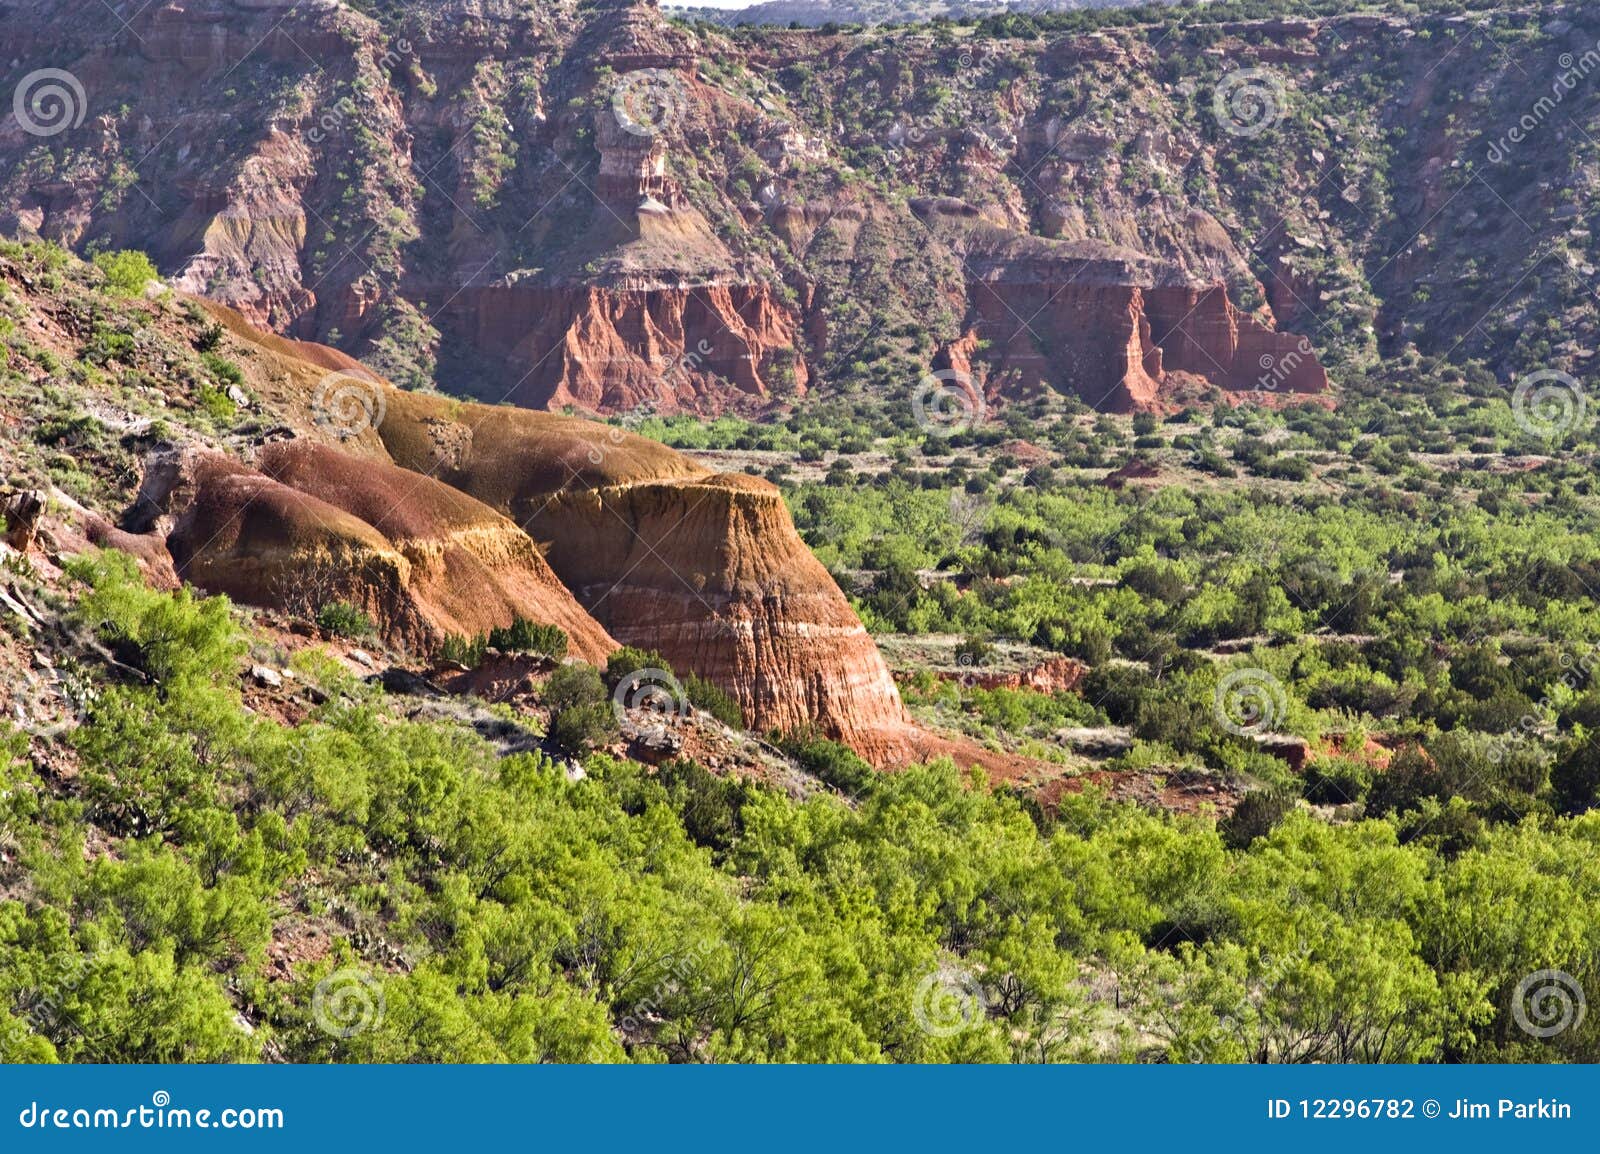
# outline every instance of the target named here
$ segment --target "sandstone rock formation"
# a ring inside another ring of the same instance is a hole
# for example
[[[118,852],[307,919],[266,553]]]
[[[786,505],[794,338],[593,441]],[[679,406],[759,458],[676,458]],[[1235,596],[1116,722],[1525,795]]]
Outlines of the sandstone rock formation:
[[[597,663],[616,645],[570,596],[524,532],[480,503],[436,481],[383,463],[359,460],[329,446],[301,441],[264,446],[256,470],[216,453],[158,462],[144,496],[146,509],[166,505],[172,518],[167,543],[181,578],[205,589],[229,594],[242,602],[310,613],[339,600],[364,610],[386,637],[396,643],[427,651],[449,636],[476,637],[521,618],[560,626],[569,636],[569,652]]]
[[[1047,386],[1076,395],[1097,408],[1120,412],[1159,407],[1171,388],[1170,374],[1184,372],[1227,390],[1271,394],[1314,394],[1327,391],[1327,376],[1308,341],[1271,328],[1233,305],[1222,282],[1197,282],[1169,263],[1092,242],[1052,241],[982,227],[963,242],[972,288],[972,310],[967,338],[946,348],[947,363],[962,372],[987,371],[990,392],[1031,391]],[[981,366],[972,350],[980,341],[989,349]]]
[[[739,474],[714,474],[669,449],[616,429],[551,414],[456,404],[410,394],[395,394],[380,432],[386,448],[400,465],[432,474],[507,513],[545,547],[552,569],[619,642],[659,651],[677,670],[705,677],[733,695],[756,730],[816,728],[880,765],[909,759],[914,737],[891,677],[874,643],[830,576],[800,540],[774,485]]]
[[[535,577],[545,560],[562,590],[524,615],[561,624],[574,638],[574,651],[598,661],[616,641],[659,651],[677,672],[705,677],[733,696],[756,732],[815,728],[883,766],[965,751],[914,731],[875,644],[829,575],[801,541],[774,486],[743,475],[718,475],[671,449],[614,427],[562,415],[470,403],[395,389],[332,350],[257,332],[230,309],[206,306],[267,363],[265,377],[283,382],[264,399],[303,439],[261,447],[258,469],[216,458],[153,461],[130,529],[171,526],[173,552],[188,579],[256,603],[281,604],[282,574],[306,563],[338,575],[337,585],[401,640],[485,628],[488,609],[548,591]],[[330,373],[381,393],[381,421],[352,437],[328,429],[318,402]],[[591,633],[586,635],[572,613],[588,614]]]

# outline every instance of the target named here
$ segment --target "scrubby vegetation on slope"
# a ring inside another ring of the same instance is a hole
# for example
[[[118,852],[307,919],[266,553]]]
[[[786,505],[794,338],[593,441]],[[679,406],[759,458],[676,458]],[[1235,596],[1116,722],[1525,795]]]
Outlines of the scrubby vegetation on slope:
[[[70,739],[81,766],[70,781],[39,775],[19,738],[10,741],[3,817],[7,901],[0,907],[0,1046],[9,1060],[1049,1060],[1159,1056],[1182,1060],[1417,1060],[1437,1058],[1594,1058],[1593,1026],[1536,1044],[1512,1025],[1509,998],[1520,977],[1557,957],[1593,965],[1600,914],[1596,818],[1535,818],[1493,830],[1471,849],[1444,853],[1378,819],[1335,828],[1297,814],[1266,836],[1229,850],[1210,825],[1077,799],[1049,821],[938,766],[878,778],[853,802],[823,795],[803,804],[678,763],[656,772],[597,754],[579,779],[537,754],[497,758],[486,743],[452,728],[397,719],[380,693],[307,659],[327,703],[292,727],[245,713],[235,685],[242,639],[224,602],[148,592],[110,559],[82,564],[76,619],[125,654],[129,680],[101,687]]]

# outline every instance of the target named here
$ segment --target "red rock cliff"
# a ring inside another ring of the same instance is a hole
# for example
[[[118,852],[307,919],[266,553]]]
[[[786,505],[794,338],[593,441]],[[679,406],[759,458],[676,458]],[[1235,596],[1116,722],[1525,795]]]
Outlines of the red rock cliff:
[[[789,392],[805,385],[804,361],[796,352],[796,323],[765,285],[728,278],[683,286],[647,280],[608,286],[505,283],[468,291],[462,298],[479,350],[505,358],[516,385],[502,400],[532,408],[555,409],[571,406],[590,412],[624,411],[646,405],[665,412],[685,411],[711,413],[769,399],[778,386]]]
[[[1045,386],[1071,392],[1097,408],[1122,412],[1160,407],[1174,372],[1187,373],[1230,391],[1309,394],[1327,391],[1328,380],[1308,340],[1273,329],[1233,305],[1222,282],[1196,282],[1171,264],[1114,247],[1086,242],[1059,242],[980,227],[968,241],[972,306],[968,339],[950,347],[945,356],[954,367],[970,372],[979,360],[989,369],[990,392],[1031,391]],[[987,341],[987,352],[977,354],[977,341]]]

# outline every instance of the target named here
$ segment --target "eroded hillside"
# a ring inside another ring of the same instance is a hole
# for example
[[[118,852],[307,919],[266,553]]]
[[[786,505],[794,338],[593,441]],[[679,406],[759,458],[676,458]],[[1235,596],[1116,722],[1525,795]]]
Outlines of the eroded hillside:
[[[233,311],[151,289],[153,300],[119,298],[104,291],[99,272],[45,246],[13,246],[0,261],[8,333],[21,351],[6,402],[12,483],[59,513],[73,538],[131,552],[159,584],[185,583],[307,621],[336,604],[360,613],[386,642],[419,659],[526,622],[561,630],[560,655],[602,666],[619,641],[662,656],[676,669],[719,687],[756,731],[814,731],[847,744],[878,765],[905,763],[932,738],[912,728],[883,660],[841,591],[800,541],[776,487],[755,477],[715,473],[668,448],[617,429],[552,414],[455,402],[399,390],[333,350],[254,331]]]

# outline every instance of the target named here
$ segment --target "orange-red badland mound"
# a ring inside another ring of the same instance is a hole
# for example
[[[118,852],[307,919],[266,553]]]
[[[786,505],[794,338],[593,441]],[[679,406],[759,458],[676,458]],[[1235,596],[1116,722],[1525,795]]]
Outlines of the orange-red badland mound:
[[[561,584],[525,533],[479,502],[436,481],[386,464],[358,460],[328,446],[297,442],[266,446],[257,471],[219,455],[202,455],[186,464],[189,504],[178,513],[167,543],[184,579],[251,604],[313,610],[334,600],[356,604],[396,643],[427,650],[450,635],[477,636],[522,618],[560,626],[569,636],[571,653],[598,662],[616,645]]]
[[[881,766],[904,764],[939,751],[910,723],[886,666],[845,597],[800,539],[775,487],[740,474],[718,475],[666,446],[603,424],[549,413],[469,403],[394,389],[331,350],[255,333],[235,316],[218,314],[228,328],[272,364],[279,384],[266,399],[280,417],[310,438],[334,438],[316,419],[316,395],[329,371],[358,373],[373,386],[374,427],[341,432],[340,447],[375,468],[399,467],[431,477],[508,516],[541,546],[556,576],[616,641],[659,651],[679,673],[705,677],[735,697],[754,730],[815,727]],[[293,494],[321,498],[351,518],[350,539],[380,572],[397,567],[382,553],[403,554],[399,538],[413,532],[405,510],[376,509],[346,489],[375,483],[348,470],[310,472],[335,480],[318,485],[264,452],[264,466],[294,483]],[[451,600],[436,580],[419,581],[408,574],[406,588],[418,590],[428,612],[458,619],[467,608]],[[210,577],[219,582],[236,577],[224,561]],[[428,523],[441,518],[442,497],[429,503]],[[252,575],[249,586],[262,596],[264,575]],[[420,535],[431,540],[444,534],[431,528]],[[260,562],[246,553],[244,572]]]

